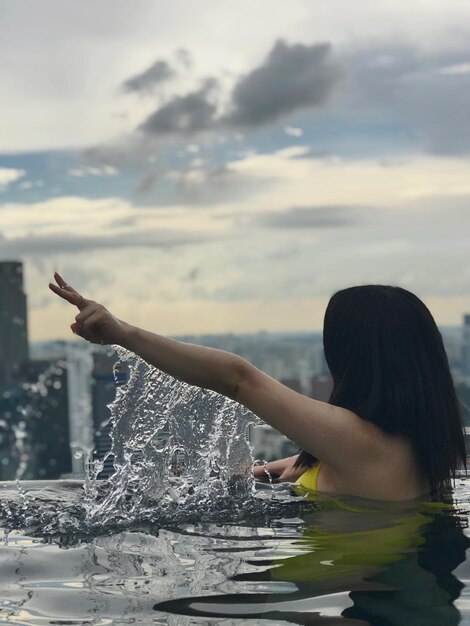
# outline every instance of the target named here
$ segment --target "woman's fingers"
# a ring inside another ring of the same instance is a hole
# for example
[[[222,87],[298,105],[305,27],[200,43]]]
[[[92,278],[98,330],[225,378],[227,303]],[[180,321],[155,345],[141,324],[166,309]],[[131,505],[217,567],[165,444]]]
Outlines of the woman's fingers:
[[[66,288],[56,286],[52,283],[49,283],[49,287],[51,290],[62,298],[66,300],[70,303],[78,307],[80,310],[83,309],[86,303],[84,298],[78,294],[65,289]]]
[[[58,285],[62,288],[66,290],[76,294],[79,295],[77,291],[70,285],[64,280],[58,272],[54,272],[54,277]]]
[[[81,310],[86,306],[88,301],[79,294],[75,290],[65,283],[61,277],[58,278],[64,283],[60,287],[49,282],[49,288],[55,293],[72,304],[76,306]],[[60,284],[57,276],[56,278],[57,282]]]

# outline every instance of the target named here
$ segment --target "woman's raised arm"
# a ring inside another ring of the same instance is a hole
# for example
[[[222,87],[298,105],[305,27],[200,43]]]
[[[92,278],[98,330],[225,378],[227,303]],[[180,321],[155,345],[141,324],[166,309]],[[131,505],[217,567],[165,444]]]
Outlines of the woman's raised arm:
[[[116,318],[104,307],[98,303],[83,297],[56,272],[55,277],[57,285],[50,283],[49,287],[55,293],[78,308],[79,312],[75,317],[75,323],[71,324],[72,331],[92,343],[120,345],[138,355],[150,364],[178,379],[189,384],[213,390],[235,400],[240,384],[240,380],[249,364],[239,356],[225,351],[191,344],[174,340],[131,325]]]
[[[177,341],[133,326],[116,318],[100,304],[84,298],[65,282],[60,275],[55,274],[56,285],[48,284],[52,291],[80,309],[71,328],[76,334],[93,343],[117,344],[133,352],[155,367],[186,383],[213,390],[241,403],[251,411],[304,449],[334,468],[342,469],[365,455],[371,461],[371,453],[379,447],[373,443],[378,434],[372,424],[360,418],[351,411],[309,398],[290,389],[259,370],[241,357],[225,351]]]

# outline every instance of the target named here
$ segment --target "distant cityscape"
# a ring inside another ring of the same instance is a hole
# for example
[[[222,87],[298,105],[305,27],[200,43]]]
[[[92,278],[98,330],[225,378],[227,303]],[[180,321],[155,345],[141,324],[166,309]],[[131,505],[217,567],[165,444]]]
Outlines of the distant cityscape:
[[[64,340],[30,343],[28,339],[27,299],[23,285],[23,267],[20,261],[0,261],[0,480],[56,478],[84,474],[85,451],[95,450],[96,458],[103,458],[111,446],[108,405],[114,400],[116,386],[125,383],[125,372],[116,371],[117,356],[111,348],[91,345],[79,340]],[[324,356],[321,333],[275,333],[259,332],[251,335],[190,335],[177,337],[182,340],[225,350],[241,355],[259,368],[291,388],[307,396],[327,402],[332,388],[332,381]],[[470,426],[470,314],[464,314],[462,327],[440,328],[464,416],[465,426]],[[293,454],[298,448],[267,426],[252,429],[252,440],[255,456],[269,460],[277,456]],[[109,460],[102,475],[112,472],[112,464]]]

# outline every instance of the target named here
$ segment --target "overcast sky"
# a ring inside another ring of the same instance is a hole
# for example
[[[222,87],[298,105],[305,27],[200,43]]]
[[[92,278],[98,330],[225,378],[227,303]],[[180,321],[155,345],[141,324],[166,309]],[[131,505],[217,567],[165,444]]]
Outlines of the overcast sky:
[[[164,334],[274,330],[321,330],[325,307],[333,291],[350,285],[373,283],[400,285],[418,294],[428,305],[440,325],[460,324],[464,312],[470,312],[470,3],[466,0],[380,0],[291,0],[171,0],[104,0],[86,4],[68,0],[0,0],[0,259],[24,260],[32,340],[69,337],[73,313],[46,288],[54,268],[86,296],[102,302],[121,318]]]

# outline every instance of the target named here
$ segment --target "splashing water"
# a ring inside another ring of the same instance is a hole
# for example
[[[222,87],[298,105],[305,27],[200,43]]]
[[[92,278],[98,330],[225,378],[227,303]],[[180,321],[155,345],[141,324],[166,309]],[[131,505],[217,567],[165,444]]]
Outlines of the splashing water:
[[[248,425],[259,421],[253,414],[241,410],[240,405],[214,392],[183,383],[152,367],[138,357],[119,347],[115,347],[121,362],[127,364],[130,374],[127,384],[117,387],[115,401],[110,405],[112,428],[111,433],[112,443],[111,450],[102,461],[89,461],[87,479],[85,484],[87,520],[103,524],[119,520],[131,522],[156,513],[182,512],[197,508],[209,512],[233,505],[234,495],[240,503],[249,499],[253,489],[251,474],[252,457],[248,437]],[[115,471],[105,482],[97,480],[105,462],[110,456],[113,460]]]
[[[292,503],[293,496],[286,485],[255,485],[251,470],[253,461],[248,432],[250,424],[261,424],[260,420],[242,406],[212,391],[190,386],[154,368],[132,353],[114,345],[119,360],[118,365],[129,371],[127,383],[117,386],[115,400],[110,404],[111,448],[104,458],[99,460],[86,450],[85,481],[52,482],[42,486],[30,483],[26,490],[18,485],[16,493],[0,498],[0,520],[8,527],[27,527],[30,531],[37,527],[42,535],[66,532],[93,533],[95,529],[127,527],[144,522],[163,524],[178,522],[231,521],[270,515],[283,516],[286,504]],[[100,476],[106,462],[112,460],[114,472],[104,480]],[[57,502],[61,502],[59,515]]]

